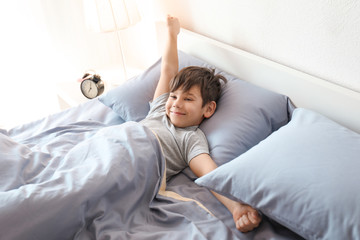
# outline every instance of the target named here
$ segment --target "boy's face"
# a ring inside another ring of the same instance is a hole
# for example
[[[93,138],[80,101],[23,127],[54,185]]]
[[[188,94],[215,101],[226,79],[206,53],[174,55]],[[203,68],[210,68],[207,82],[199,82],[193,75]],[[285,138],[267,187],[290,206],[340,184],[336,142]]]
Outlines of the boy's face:
[[[166,104],[166,113],[171,122],[177,127],[183,127],[181,128],[192,126],[199,125],[205,117],[206,118],[210,117],[213,113],[215,111],[216,103],[214,102],[209,103],[202,107],[203,102],[199,86],[195,85],[188,90],[190,91],[184,92],[181,87],[173,92],[171,92]],[[211,106],[214,108],[212,112]]]

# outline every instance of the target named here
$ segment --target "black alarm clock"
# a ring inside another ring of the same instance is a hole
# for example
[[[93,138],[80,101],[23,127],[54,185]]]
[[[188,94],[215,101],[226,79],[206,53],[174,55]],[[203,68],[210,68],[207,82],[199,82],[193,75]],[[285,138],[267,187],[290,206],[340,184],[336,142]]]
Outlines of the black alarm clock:
[[[90,99],[92,99],[100,95],[104,92],[104,83],[99,75],[92,73],[85,73],[82,79],[80,86],[81,91],[84,96]]]

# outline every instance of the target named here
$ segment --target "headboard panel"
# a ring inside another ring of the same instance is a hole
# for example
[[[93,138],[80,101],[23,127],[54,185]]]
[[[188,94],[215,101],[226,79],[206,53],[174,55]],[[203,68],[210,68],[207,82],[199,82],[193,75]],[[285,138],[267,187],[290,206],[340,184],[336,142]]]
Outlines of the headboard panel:
[[[187,30],[181,29],[178,42],[180,50],[199,58],[233,75],[267,89],[289,96],[293,103],[298,107],[302,107],[314,110],[326,116],[351,129],[360,133],[360,93],[343,87],[274,62],[217,41]]]

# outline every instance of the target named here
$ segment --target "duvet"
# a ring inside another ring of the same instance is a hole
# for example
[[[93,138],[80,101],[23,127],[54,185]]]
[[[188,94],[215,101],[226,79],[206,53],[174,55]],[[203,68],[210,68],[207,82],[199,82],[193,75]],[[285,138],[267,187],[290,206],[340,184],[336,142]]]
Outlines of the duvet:
[[[80,122],[53,128],[22,139],[11,137],[5,132],[0,133],[0,225],[1,239],[209,239],[233,239],[231,232],[218,220],[195,204],[180,204],[158,194],[164,170],[164,159],[157,138],[150,130],[135,122],[128,122],[120,125],[108,126],[94,122]],[[208,222],[216,223],[216,230]]]

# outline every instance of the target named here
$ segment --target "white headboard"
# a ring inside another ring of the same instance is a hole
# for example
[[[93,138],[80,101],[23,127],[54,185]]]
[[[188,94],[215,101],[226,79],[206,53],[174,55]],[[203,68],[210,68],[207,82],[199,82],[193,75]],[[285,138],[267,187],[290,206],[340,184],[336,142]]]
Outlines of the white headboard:
[[[324,115],[349,128],[360,133],[360,93],[337,85],[319,78],[314,77],[307,74],[252,54],[198,34],[181,28],[179,36],[179,49],[189,54],[199,58],[239,78],[276,92],[289,96],[293,103],[298,107],[302,107],[314,110]]]

